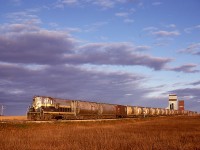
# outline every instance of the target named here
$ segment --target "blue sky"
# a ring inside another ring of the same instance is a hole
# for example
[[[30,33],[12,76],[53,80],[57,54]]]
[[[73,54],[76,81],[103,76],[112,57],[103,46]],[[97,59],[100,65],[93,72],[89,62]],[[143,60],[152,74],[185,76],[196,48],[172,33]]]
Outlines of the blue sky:
[[[157,107],[166,107],[168,104],[168,94],[177,94],[179,99],[184,99],[186,109],[200,112],[200,80],[199,76],[200,72],[200,8],[200,0],[136,0],[50,0],[36,1],[14,0],[0,0],[0,78],[0,103],[6,107],[5,112],[6,115],[24,115],[28,106],[31,102],[34,95],[42,95],[62,98],[79,99],[101,102],[131,105],[135,105]]]

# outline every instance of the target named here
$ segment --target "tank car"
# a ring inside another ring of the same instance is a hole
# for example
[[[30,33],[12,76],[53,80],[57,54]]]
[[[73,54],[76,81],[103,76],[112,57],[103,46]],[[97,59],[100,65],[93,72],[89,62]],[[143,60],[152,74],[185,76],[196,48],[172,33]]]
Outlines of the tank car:
[[[165,112],[166,112],[164,108],[163,107],[160,111],[160,115],[164,116],[165,114],[166,116]]]
[[[161,115],[161,108],[155,108],[155,115],[157,116]]]
[[[149,114],[150,116],[154,116],[156,113],[156,109],[154,108],[149,108]]]
[[[109,104],[101,103],[99,109],[100,113],[99,114],[99,118],[106,118],[104,119],[109,118],[116,118],[116,105],[112,104]]]
[[[73,106],[76,110],[75,117],[78,119],[89,119],[98,118],[99,112],[100,114],[99,110],[99,106],[100,107],[98,103],[92,102],[80,101],[76,101],[75,105]]]
[[[142,110],[144,116],[149,116],[150,114],[150,108],[146,107],[144,107],[142,108],[143,112]]]
[[[174,110],[170,110],[170,115],[174,115]]]
[[[127,117],[131,118],[132,117],[138,117],[143,115],[143,111],[142,107],[138,106],[127,106]]]

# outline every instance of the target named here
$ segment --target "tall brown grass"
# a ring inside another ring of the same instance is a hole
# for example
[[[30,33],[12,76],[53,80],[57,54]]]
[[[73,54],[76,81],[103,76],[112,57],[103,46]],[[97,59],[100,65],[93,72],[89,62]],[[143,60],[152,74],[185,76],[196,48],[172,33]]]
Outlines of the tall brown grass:
[[[21,120],[27,120],[27,116],[0,116],[0,121],[8,121]]]
[[[156,118],[134,119],[111,121],[85,122],[71,122],[63,123],[59,122],[55,123],[42,123],[38,124],[34,123],[0,123],[0,149],[3,150],[174,150],[172,149],[181,150],[200,150],[200,116],[194,117],[166,117]]]

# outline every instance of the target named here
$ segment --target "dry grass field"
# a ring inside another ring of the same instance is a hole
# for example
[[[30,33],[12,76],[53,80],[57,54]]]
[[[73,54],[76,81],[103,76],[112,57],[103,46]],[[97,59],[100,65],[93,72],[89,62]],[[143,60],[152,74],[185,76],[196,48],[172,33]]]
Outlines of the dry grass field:
[[[0,123],[0,149],[3,150],[200,150],[200,116],[195,116],[190,117],[184,116],[186,117],[166,117],[152,118],[119,120],[115,121],[81,122],[69,122],[61,123],[63,122],[51,123]]]
[[[27,120],[27,116],[0,116],[0,121],[9,121],[22,120]]]

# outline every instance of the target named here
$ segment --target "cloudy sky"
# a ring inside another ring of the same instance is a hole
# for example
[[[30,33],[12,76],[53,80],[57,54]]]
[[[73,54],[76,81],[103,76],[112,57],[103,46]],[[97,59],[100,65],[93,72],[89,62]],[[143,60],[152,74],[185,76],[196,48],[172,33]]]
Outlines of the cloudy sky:
[[[40,0],[36,1],[20,0],[0,0],[0,104],[4,105],[6,109],[4,111],[5,115],[24,115],[31,102],[34,95],[42,95],[62,98],[77,99],[119,104],[159,107],[165,108],[168,104],[168,94],[177,94],[179,99],[184,99],[186,110],[200,111],[200,8],[200,0],[89,0]]]

